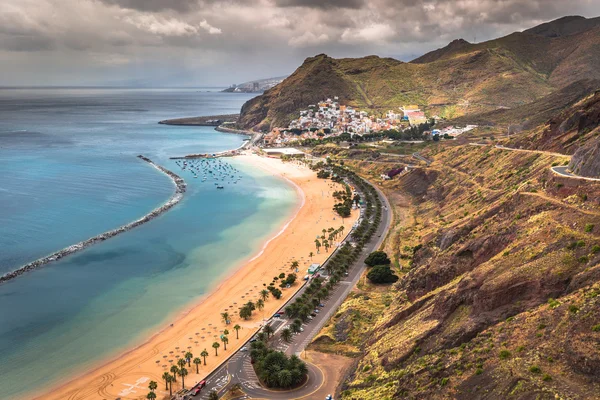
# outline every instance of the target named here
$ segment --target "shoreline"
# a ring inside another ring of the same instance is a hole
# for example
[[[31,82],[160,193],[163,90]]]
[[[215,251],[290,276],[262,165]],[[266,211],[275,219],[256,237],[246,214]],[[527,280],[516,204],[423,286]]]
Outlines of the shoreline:
[[[140,218],[117,228],[100,234],[57,251],[51,254],[26,264],[12,271],[0,276],[0,284],[7,282],[24,274],[38,269],[50,263],[71,255],[87,248],[95,244],[106,240],[133,229],[148,222],[161,215],[176,205],[183,199],[183,195],[187,189],[187,185],[183,179],[171,171],[155,163],[150,159],[142,155],[136,156],[169,177],[175,186],[175,193],[164,203]]]
[[[242,159],[253,166],[278,177],[292,185],[299,197],[299,202],[290,217],[249,259],[241,260],[238,266],[217,282],[202,296],[185,309],[173,312],[172,325],[166,325],[154,333],[142,337],[137,345],[115,356],[99,361],[98,366],[70,379],[66,382],[58,385],[50,385],[51,391],[35,391],[32,395],[47,398],[106,398],[117,397],[132,399],[140,397],[126,395],[121,392],[110,392],[127,384],[123,380],[148,377],[158,382],[164,388],[160,375],[165,371],[151,361],[163,354],[166,360],[167,350],[186,341],[186,336],[193,337],[191,331],[201,329],[195,324],[205,324],[210,321],[221,328],[232,329],[233,323],[227,326],[221,321],[220,312],[235,299],[243,298],[253,291],[253,283],[256,296],[260,288],[256,289],[269,273],[277,273],[282,270],[288,271],[289,267],[285,265],[275,272],[275,263],[284,264],[283,258],[305,259],[295,251],[290,255],[291,247],[296,247],[297,237],[305,238],[307,219],[317,223],[317,228],[322,228],[321,217],[316,215],[328,211],[330,219],[333,215],[331,207],[334,202],[332,197],[327,197],[327,202],[322,200],[323,190],[331,190],[324,181],[318,180],[307,167],[286,166],[278,160],[267,159],[254,155],[241,155]],[[190,386],[220,366],[222,361],[258,330],[262,320],[255,315],[249,321],[241,320],[230,310],[231,319],[242,326],[238,341],[233,334],[226,352],[220,349],[218,359],[211,351],[207,367],[201,365],[199,376],[192,365],[187,381]],[[284,294],[280,300],[270,298],[266,301],[264,313],[268,317],[297,292],[302,285],[300,278],[291,289],[283,290]],[[308,255],[308,248],[314,250],[313,241],[309,240],[301,254]],[[302,275],[310,263],[303,260],[298,275]],[[293,168],[305,170],[290,177],[288,170]],[[315,255],[314,263],[326,258],[326,253]],[[110,383],[100,378],[108,373],[112,376]],[[350,218],[346,225],[351,226],[355,218]],[[200,346],[191,351],[198,353]],[[278,262],[273,262],[273,258],[279,258]]]

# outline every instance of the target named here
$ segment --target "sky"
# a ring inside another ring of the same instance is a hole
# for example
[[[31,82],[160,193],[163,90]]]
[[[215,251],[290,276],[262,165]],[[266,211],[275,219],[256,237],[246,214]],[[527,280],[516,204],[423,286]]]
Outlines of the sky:
[[[251,80],[291,74],[308,57],[323,53],[336,57],[356,57],[375,55],[408,61],[459,38],[480,42],[521,30],[567,15],[600,16],[600,0],[270,0],[0,0],[0,86],[191,86],[226,86]]]

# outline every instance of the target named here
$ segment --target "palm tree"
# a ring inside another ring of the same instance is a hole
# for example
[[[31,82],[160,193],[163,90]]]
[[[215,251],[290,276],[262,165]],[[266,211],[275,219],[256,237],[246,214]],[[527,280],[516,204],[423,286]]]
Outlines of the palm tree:
[[[270,335],[274,333],[274,330],[272,326],[268,324],[263,328],[263,332],[266,333],[267,337],[267,341],[268,339],[269,341]]]
[[[190,364],[193,357],[193,355],[190,351],[186,352],[184,356],[188,363],[188,367],[191,367],[191,364]]]
[[[323,245],[326,249],[326,251],[327,253],[330,246],[328,241],[326,240],[323,241]]]
[[[182,388],[185,389],[185,384],[184,379],[188,374],[188,373],[187,369],[183,368],[182,367],[180,371],[179,372],[180,377],[181,375],[182,381]]]
[[[221,341],[223,342],[224,346],[224,351],[226,351],[226,346],[228,342],[228,337],[224,335],[224,336],[221,337]]]
[[[182,358],[177,361],[177,365],[178,365],[180,369],[184,367],[185,367],[186,363],[186,360],[183,358]]]
[[[225,324],[229,324],[229,316],[228,312],[224,312],[220,314],[222,315],[221,316]]]
[[[258,299],[256,303],[256,307],[260,310],[262,310],[264,307],[264,301],[262,299]]]
[[[212,345],[212,346],[215,350],[215,356],[218,356],[218,349],[220,346],[221,345],[217,342],[214,342]]]
[[[167,372],[165,371],[162,376],[162,378],[165,382],[166,386],[165,390],[168,390],[169,386],[169,380],[171,377],[171,375]]]
[[[282,329],[281,336],[284,341],[289,343],[291,341],[292,335],[293,335],[291,330],[288,328]]]
[[[270,292],[268,290],[264,289],[260,291],[260,298],[264,301],[262,302],[266,301],[269,296]]]
[[[152,379],[149,383],[149,387],[148,385],[149,390],[153,392],[157,389],[158,385],[156,381],[152,381]]]
[[[345,229],[343,225],[341,227],[340,225],[339,231],[341,235],[342,233],[342,236]]]
[[[208,400],[219,400],[219,398],[218,393],[214,390],[212,390],[209,394]]]
[[[173,376],[171,376],[170,373],[167,381],[169,385],[169,388],[170,396],[172,396],[172,383],[174,380]]]
[[[280,371],[277,374],[277,379],[280,386],[281,387],[286,388],[290,386],[292,382],[292,377],[290,371],[285,369]]]
[[[210,355],[209,354],[207,350],[205,349],[200,353],[201,357],[203,357],[204,363],[205,367],[206,365],[206,357]]]
[[[177,373],[179,372],[179,368],[175,365],[174,365],[172,366],[171,366],[170,370],[173,374],[173,381],[177,382],[176,381]]]
[[[193,362],[196,366],[197,370],[197,374],[199,374],[199,364],[201,364],[202,360],[198,357],[197,357],[193,359]]]
[[[298,268],[299,266],[299,262],[295,260],[291,263],[291,269],[294,270]]]
[[[322,230],[323,238],[325,235],[325,234],[327,231],[324,227]]]
[[[156,394],[153,392],[149,392],[146,397],[148,399],[152,400],[156,399]]]
[[[321,244],[319,240],[320,239],[315,239],[315,244],[317,251],[318,254],[321,246]]]
[[[226,329],[223,331],[224,336],[225,335],[229,335],[230,332]]]
[[[236,332],[236,339],[240,340],[239,339],[239,329],[241,329],[241,327],[240,326],[236,324],[233,328]]]
[[[315,253],[311,252],[310,251],[309,256],[311,259],[312,261],[312,259],[314,255],[314,254]]]

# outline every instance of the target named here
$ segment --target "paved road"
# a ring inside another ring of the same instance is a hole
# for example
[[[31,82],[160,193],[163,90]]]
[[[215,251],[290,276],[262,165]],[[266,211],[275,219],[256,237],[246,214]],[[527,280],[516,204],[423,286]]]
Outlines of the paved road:
[[[412,154],[413,157],[426,163],[428,167],[433,162],[424,157],[417,152],[416,152]]]
[[[568,171],[568,167],[566,166],[557,166],[555,167],[551,167],[552,172],[553,172],[558,175],[565,177],[590,181],[600,181],[600,179],[598,178],[593,178],[580,176],[572,173],[573,172]]]
[[[366,267],[364,263],[365,258],[373,251],[377,250],[383,242],[391,224],[392,217],[390,205],[385,195],[373,184],[382,202],[382,215],[380,224],[371,241],[367,243],[360,258],[350,268],[347,276],[331,292],[328,300],[323,302],[324,307],[320,307],[317,316],[307,323],[302,325],[303,331],[295,336],[290,343],[284,342],[280,336],[280,331],[293,322],[285,318],[272,319],[271,325],[276,332],[270,341],[270,345],[289,355],[295,354],[301,357],[304,350],[345,299],[360,278]],[[308,363],[309,377],[305,386],[291,391],[271,391],[260,386],[250,361],[249,352],[240,350],[232,355],[230,359],[208,377],[206,386],[199,396],[189,398],[207,399],[210,391],[215,390],[222,396],[230,385],[240,384],[248,398],[286,399],[308,397],[323,385],[323,375],[318,367]],[[303,293],[303,287],[288,303],[293,301]],[[245,343],[246,347],[250,348],[249,343]],[[285,304],[281,308],[285,308]]]

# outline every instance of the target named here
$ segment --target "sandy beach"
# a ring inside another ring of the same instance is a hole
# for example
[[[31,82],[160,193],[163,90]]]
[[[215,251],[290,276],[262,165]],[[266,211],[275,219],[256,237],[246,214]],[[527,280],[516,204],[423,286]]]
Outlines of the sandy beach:
[[[194,364],[187,368],[189,373],[185,380],[187,388],[201,380],[240,347],[242,343],[257,331],[263,321],[279,309],[301,287],[301,280],[311,263],[322,263],[332,251],[326,252],[323,247],[318,255],[314,243],[315,236],[321,235],[322,229],[342,226],[342,219],[331,211],[335,201],[331,195],[337,189],[332,182],[316,178],[316,173],[306,167],[256,155],[246,154],[238,157],[251,166],[261,168],[290,181],[296,186],[302,199],[293,217],[282,226],[257,254],[244,263],[228,277],[214,285],[213,289],[191,308],[170,320],[152,336],[136,347],[111,360],[106,360],[98,365],[95,369],[47,391],[39,392],[26,397],[62,400],[91,399],[144,399],[148,391],[148,381],[153,380],[158,383],[157,395],[159,399],[169,396],[161,376],[189,350],[197,358],[205,348],[210,355],[206,358],[207,365],[200,364],[198,374]],[[258,300],[260,291],[278,274],[294,272],[290,267],[292,260],[297,260],[300,264],[298,275],[299,280],[290,289],[283,289],[283,296],[279,301],[269,296],[263,311],[255,311],[251,319],[244,321],[237,316],[238,308],[246,302]],[[226,352],[219,338],[225,329],[229,330],[229,341]],[[356,211],[351,218],[345,219],[345,232],[349,231],[358,216]],[[224,310],[229,313],[231,320],[227,326],[222,320],[221,315]],[[216,356],[211,344],[216,341],[221,345]],[[182,387],[180,377],[173,386],[174,392]],[[237,323],[241,326],[238,340],[233,328]],[[309,258],[311,251],[315,256]]]

